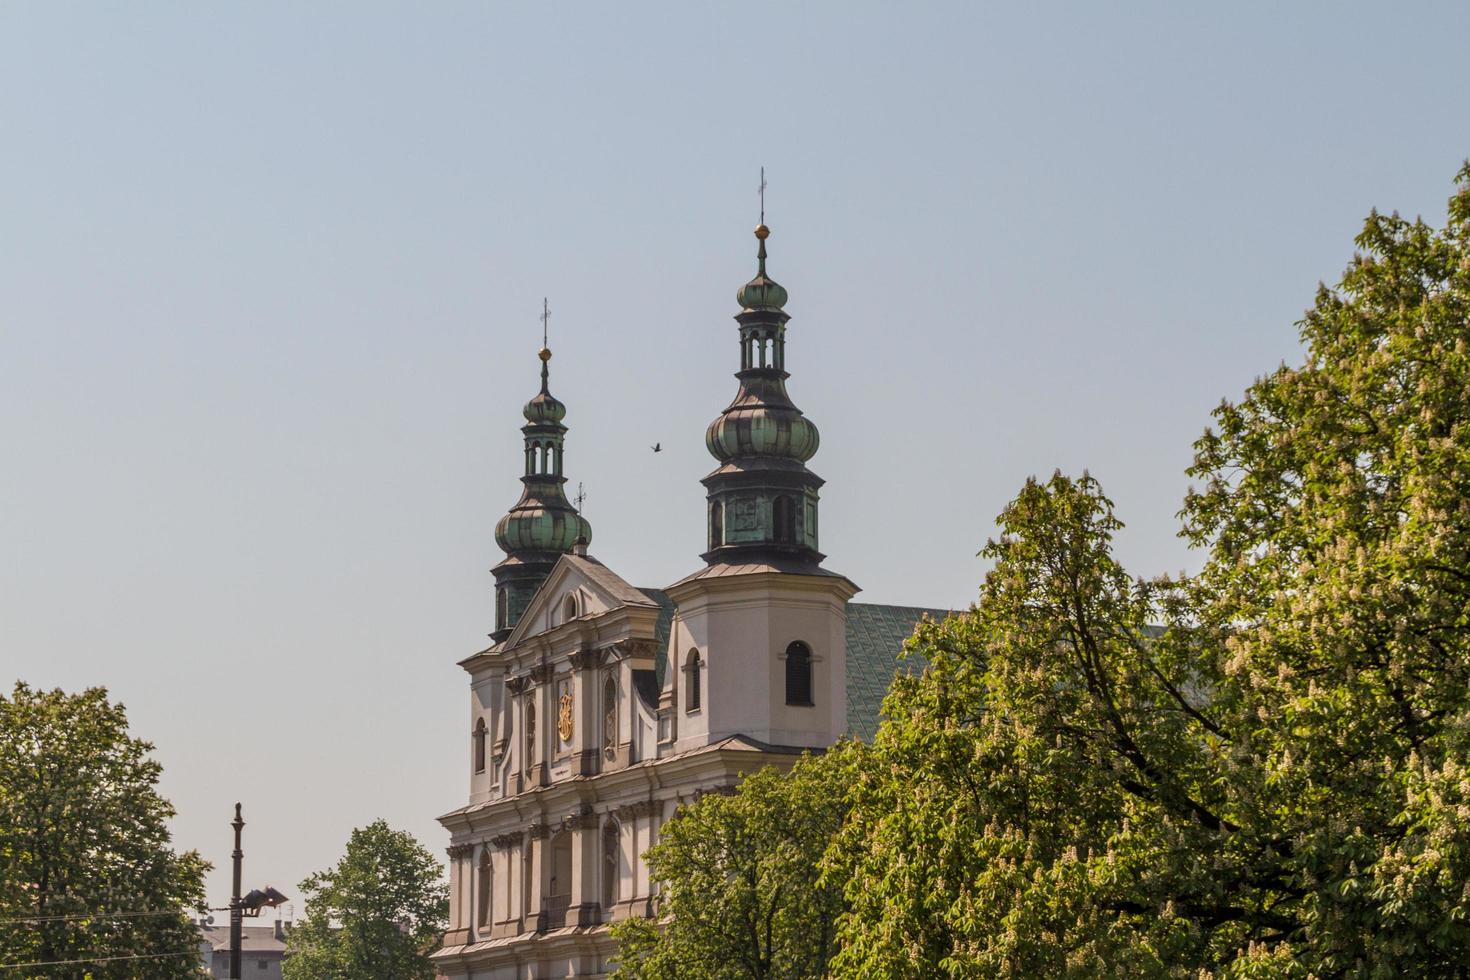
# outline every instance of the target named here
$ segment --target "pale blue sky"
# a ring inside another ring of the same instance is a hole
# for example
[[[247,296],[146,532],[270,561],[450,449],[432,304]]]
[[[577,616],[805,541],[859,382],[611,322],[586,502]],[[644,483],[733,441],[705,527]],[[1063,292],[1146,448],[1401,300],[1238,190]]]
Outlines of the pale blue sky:
[[[9,4],[0,15],[0,681],[111,688],[165,766],[179,842],[213,859],[212,901],[227,897],[230,804],[247,804],[247,887],[271,883],[293,895],[302,876],[336,860],[351,828],[382,816],[442,851],[436,817],[466,794],[466,683],[454,662],[482,646],[492,612],[493,523],[518,496],[520,406],[536,389],[540,299],[552,301],[553,391],[569,405],[568,475],[586,483],[594,554],[637,585],[664,585],[693,570],[703,545],[703,428],[735,392],[734,290],[753,274],[757,168],[768,167],[771,273],[791,291],[790,393],[822,430],[823,550],[874,601],[963,606],[975,595],[992,520],[1027,475],[1091,468],[1128,521],[1119,553],[1141,575],[1196,565],[1175,534],[1191,444],[1217,403],[1298,350],[1294,325],[1320,279],[1336,280],[1370,207],[1441,219],[1452,176],[1470,149],[1470,7],[1464,4],[364,4]]]

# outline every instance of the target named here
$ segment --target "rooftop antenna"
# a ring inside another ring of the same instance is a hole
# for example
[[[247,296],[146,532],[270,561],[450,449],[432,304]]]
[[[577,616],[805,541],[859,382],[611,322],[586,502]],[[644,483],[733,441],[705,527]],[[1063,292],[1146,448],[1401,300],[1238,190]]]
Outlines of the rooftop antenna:
[[[760,181],[758,189],[758,194],[760,202],[760,219],[759,224],[764,225],[764,200],[767,183],[764,172],[763,165],[760,169]]]

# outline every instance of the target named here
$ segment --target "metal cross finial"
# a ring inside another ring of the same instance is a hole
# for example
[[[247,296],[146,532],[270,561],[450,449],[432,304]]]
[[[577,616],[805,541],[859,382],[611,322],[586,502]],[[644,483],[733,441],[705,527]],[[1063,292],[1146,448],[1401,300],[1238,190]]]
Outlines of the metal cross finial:
[[[574,500],[577,512],[581,513],[586,496],[583,484],[579,482],[576,494]]]
[[[549,313],[549,307],[547,299],[543,297],[543,312],[540,318],[543,324],[543,349],[548,347],[547,339],[548,335]]]
[[[760,183],[758,189],[758,193],[760,201],[760,224],[764,225],[764,198],[767,185],[764,172],[764,167],[762,166],[760,172]]]

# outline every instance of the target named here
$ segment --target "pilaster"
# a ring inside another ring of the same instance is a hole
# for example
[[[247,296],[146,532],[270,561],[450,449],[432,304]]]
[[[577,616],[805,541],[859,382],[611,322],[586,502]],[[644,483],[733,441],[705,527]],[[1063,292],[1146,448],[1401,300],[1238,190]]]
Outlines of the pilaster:
[[[547,920],[544,908],[545,904],[547,845],[549,829],[545,823],[536,822],[527,829],[525,846],[529,849],[526,870],[529,880],[529,886],[526,891],[527,899],[524,921],[525,931],[545,932]]]
[[[493,856],[497,885],[495,907],[497,911],[490,938],[518,935],[526,930],[523,924],[525,917],[521,904],[525,894],[523,849],[525,845],[524,833],[517,832],[495,836],[491,841],[496,850]]]
[[[450,882],[450,906],[449,927],[442,940],[445,946],[463,945],[472,941],[469,926],[471,915],[469,898],[472,893],[465,886],[465,879],[472,876],[471,864],[467,857],[473,850],[472,845],[462,844],[449,847],[446,851],[449,860]]]
[[[572,771],[574,775],[595,776],[600,770],[598,713],[601,699],[598,681],[598,668],[602,655],[594,649],[585,649],[573,654],[570,658],[574,707],[574,727],[572,741]]]
[[[570,926],[583,926],[599,924],[603,919],[598,890],[599,856],[598,852],[600,820],[587,804],[580,813],[565,821],[572,834],[573,859],[571,889],[571,904],[568,910],[566,924]]]

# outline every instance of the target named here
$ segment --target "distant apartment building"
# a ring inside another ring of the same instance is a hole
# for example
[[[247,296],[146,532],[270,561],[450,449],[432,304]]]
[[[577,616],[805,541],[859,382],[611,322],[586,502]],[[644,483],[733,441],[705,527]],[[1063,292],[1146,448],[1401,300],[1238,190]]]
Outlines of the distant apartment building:
[[[242,931],[240,977],[245,980],[281,980],[286,947],[286,939],[291,923],[278,920],[272,924],[243,926]],[[230,976],[230,928],[227,920],[224,924],[201,924],[201,953],[209,977],[226,978]]]

